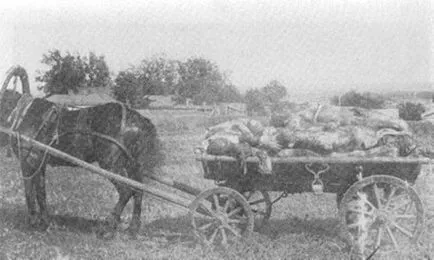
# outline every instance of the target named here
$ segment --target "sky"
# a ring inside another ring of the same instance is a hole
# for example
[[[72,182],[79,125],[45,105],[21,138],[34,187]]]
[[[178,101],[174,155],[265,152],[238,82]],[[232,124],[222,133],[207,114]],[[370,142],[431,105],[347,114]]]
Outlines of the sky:
[[[190,57],[203,57],[216,63],[228,76],[230,81],[242,91],[263,86],[272,80],[277,80],[287,87],[290,93],[340,91],[356,88],[361,91],[399,88],[410,88],[434,81],[433,53],[434,49],[434,9],[432,0],[289,0],[204,0],[94,1],[15,0],[2,3],[0,10],[0,50],[3,57],[0,61],[0,75],[5,73],[10,66],[18,63],[26,68],[30,76],[32,90],[36,88],[36,71],[46,69],[40,62],[43,54],[53,49],[86,55],[90,51],[104,56],[113,75],[133,65],[138,65],[141,60],[164,54],[168,58],[183,60]]]

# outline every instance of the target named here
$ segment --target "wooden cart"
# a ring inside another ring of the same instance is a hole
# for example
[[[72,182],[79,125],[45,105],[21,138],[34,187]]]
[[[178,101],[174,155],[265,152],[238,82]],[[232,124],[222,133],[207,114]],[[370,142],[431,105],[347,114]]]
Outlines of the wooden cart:
[[[366,256],[374,253],[379,250],[383,252],[398,251],[404,246],[416,242],[424,230],[424,209],[422,201],[417,193],[412,187],[421,170],[422,164],[432,164],[432,160],[425,158],[394,158],[382,157],[370,158],[348,157],[306,157],[272,158],[272,174],[263,174],[259,169],[259,162],[257,158],[248,158],[243,165],[231,157],[210,155],[198,150],[195,158],[202,163],[205,178],[215,180],[218,185],[236,190],[246,198],[255,217],[255,226],[262,227],[270,217],[273,203],[291,193],[312,192],[317,194],[328,193],[336,193],[340,218],[347,231],[357,253]],[[198,230],[203,238],[212,243],[215,239],[215,233],[207,230],[203,224],[203,228]],[[271,201],[269,191],[281,192],[281,195]]]

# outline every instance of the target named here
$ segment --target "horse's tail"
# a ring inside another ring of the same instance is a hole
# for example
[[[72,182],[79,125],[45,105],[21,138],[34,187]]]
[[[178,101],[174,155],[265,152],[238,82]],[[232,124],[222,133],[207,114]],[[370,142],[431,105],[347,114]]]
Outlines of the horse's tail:
[[[132,115],[136,124],[141,126],[135,137],[133,142],[128,145],[128,148],[136,160],[140,167],[140,171],[144,174],[150,175],[155,174],[155,170],[163,164],[165,157],[163,151],[163,146],[161,141],[157,134],[157,130],[155,126],[149,119],[142,116],[135,110]]]

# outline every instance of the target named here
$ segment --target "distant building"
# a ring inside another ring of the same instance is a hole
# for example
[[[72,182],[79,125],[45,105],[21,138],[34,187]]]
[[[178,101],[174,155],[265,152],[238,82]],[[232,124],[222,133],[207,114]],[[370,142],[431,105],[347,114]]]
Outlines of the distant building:
[[[89,94],[83,94],[61,95],[53,95],[47,98],[50,101],[59,104],[68,105],[66,106],[82,107],[86,107],[113,102],[119,102],[110,96],[106,94],[100,93],[91,93]]]
[[[147,102],[146,108],[153,109],[173,108],[176,104],[176,103],[173,98],[173,95],[169,95],[165,96],[161,95],[147,95],[142,99],[145,99]]]

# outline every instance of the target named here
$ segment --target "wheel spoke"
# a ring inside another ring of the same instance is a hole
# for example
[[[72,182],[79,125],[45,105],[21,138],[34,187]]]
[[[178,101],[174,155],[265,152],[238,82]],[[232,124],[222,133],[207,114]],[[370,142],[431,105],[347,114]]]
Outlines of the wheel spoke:
[[[386,209],[388,207],[391,201],[397,190],[397,187],[393,186],[392,185],[392,189],[391,192],[388,197],[388,199],[385,205]]]
[[[199,206],[201,209],[205,210],[208,215],[209,216],[213,216],[211,217],[217,218],[217,217],[216,213],[212,210],[208,209],[203,203],[200,203]]]
[[[407,206],[404,211],[404,213],[406,213],[410,211],[413,205],[413,200],[411,200],[409,204]]]
[[[402,233],[407,236],[411,238],[413,237],[413,234],[411,232],[397,224],[396,222],[392,222],[392,225]]]
[[[412,219],[417,218],[417,216],[409,214],[398,214],[394,216],[396,220],[397,219]]]
[[[406,205],[411,204],[411,202],[405,201],[404,202],[394,205],[393,209],[396,210],[398,210],[405,206],[408,206]]]
[[[361,201],[362,201],[367,204],[367,205],[373,209],[376,208],[365,196],[361,196],[358,192],[357,195]]]
[[[218,211],[220,207],[219,204],[219,199],[217,195],[218,194],[213,194],[213,200],[215,205],[216,211]]]
[[[238,207],[234,209],[227,214],[228,217],[234,216],[233,215],[238,213],[242,211],[242,208],[240,207]]]
[[[209,223],[204,225],[198,228],[198,229],[203,231],[207,229],[213,225],[214,223],[215,222],[211,222]]]
[[[213,243],[219,229],[217,227],[213,232],[211,236],[209,241],[211,245]]]
[[[199,212],[202,211],[202,208],[198,208],[197,211],[194,212],[194,217],[202,218],[208,220],[214,220],[215,218],[211,216],[210,217],[211,213],[205,212]]]
[[[376,238],[375,247],[376,248],[378,248],[380,246],[383,234],[383,227],[380,226],[378,229]]]
[[[223,212],[227,212],[230,202],[230,199],[227,199],[224,205]]]
[[[371,212],[366,211],[359,209],[353,209],[349,208],[348,211],[360,214],[365,214],[371,216],[374,214]]]
[[[245,220],[243,219],[228,219],[228,223],[231,224],[238,224],[245,223]]]
[[[374,193],[376,200],[377,204],[377,208],[380,209],[382,208],[382,206],[381,202],[378,188],[377,183],[374,183]]]
[[[223,245],[227,245],[227,237],[226,232],[224,228],[220,228],[220,230],[222,237],[222,243]]]
[[[226,228],[237,237],[240,237],[241,236],[239,232],[236,231],[238,230],[236,230],[231,226],[229,225],[224,228]]]
[[[397,242],[391,230],[388,226],[386,226],[386,230],[393,243],[396,250],[397,251],[399,251],[399,247]]]
[[[247,223],[248,221],[248,217],[245,217],[239,216],[235,218],[230,218],[229,220],[230,224],[233,220],[238,221],[238,223]]]

